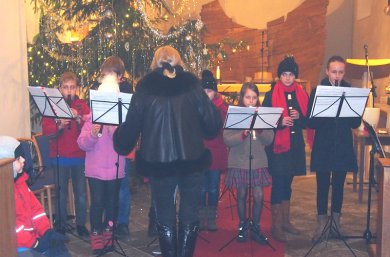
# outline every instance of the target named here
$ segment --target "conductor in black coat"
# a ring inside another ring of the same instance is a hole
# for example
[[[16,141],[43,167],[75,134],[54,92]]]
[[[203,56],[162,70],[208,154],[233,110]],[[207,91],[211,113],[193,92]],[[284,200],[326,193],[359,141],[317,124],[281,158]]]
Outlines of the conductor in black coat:
[[[222,126],[220,114],[204,92],[199,79],[191,73],[183,70],[183,63],[177,50],[169,46],[163,46],[156,50],[151,66],[152,71],[141,79],[132,98],[125,122],[119,126],[114,135],[114,147],[119,154],[126,155],[132,150],[141,135],[140,147],[136,155],[136,170],[151,179],[152,198],[156,209],[156,218],[161,251],[164,257],[192,256],[199,227],[198,222],[198,210],[200,201],[203,172],[211,165],[211,152],[204,147],[203,139],[216,137]],[[179,227],[176,231],[177,222],[175,198],[176,186],[180,194]]]
[[[347,171],[356,172],[358,168],[353,146],[352,128],[358,128],[361,123],[361,118],[311,118],[308,122],[308,126],[315,130],[315,134],[311,156],[311,170],[316,172],[317,190],[317,227],[312,239],[313,241],[317,241],[321,235],[327,220],[328,198],[330,183],[332,183],[332,191],[331,210],[336,226],[340,231],[340,216],[343,200],[343,189]],[[328,60],[326,73],[327,77],[322,80],[320,85],[333,87],[337,86],[344,87],[350,87],[351,85],[343,80],[345,73],[345,60],[339,56],[333,56]],[[309,103],[309,114],[312,108],[316,89],[311,92]]]

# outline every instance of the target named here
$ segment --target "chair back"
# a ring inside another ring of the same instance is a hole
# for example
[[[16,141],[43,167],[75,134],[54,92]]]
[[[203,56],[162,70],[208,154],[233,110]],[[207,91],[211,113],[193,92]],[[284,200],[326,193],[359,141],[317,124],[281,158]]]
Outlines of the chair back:
[[[32,184],[32,190],[35,190],[46,185],[49,185],[54,184],[54,171],[51,162],[49,154],[49,140],[47,136],[40,134],[35,134],[32,139],[36,146],[37,150],[37,154],[38,162],[41,168],[40,173],[42,173],[37,181],[33,186]]]

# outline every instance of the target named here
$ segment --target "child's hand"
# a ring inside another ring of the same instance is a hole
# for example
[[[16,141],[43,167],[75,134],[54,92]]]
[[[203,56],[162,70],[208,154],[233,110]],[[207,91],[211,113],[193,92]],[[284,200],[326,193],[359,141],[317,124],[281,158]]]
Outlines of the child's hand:
[[[92,132],[91,130],[92,135],[97,136],[98,136],[100,129],[102,125],[98,124],[93,124],[92,127]]]
[[[293,118],[291,117],[287,117],[289,116],[285,117],[282,119],[282,125],[285,126],[293,126],[294,124]]]
[[[78,111],[76,109],[72,108],[71,109],[71,110],[74,116],[79,116]]]
[[[66,126],[70,123],[70,120],[68,119],[60,119],[59,121],[59,125],[58,125],[60,129],[64,128]]]
[[[293,109],[291,109],[290,112],[290,117],[293,119],[299,119],[299,112],[297,110]]]

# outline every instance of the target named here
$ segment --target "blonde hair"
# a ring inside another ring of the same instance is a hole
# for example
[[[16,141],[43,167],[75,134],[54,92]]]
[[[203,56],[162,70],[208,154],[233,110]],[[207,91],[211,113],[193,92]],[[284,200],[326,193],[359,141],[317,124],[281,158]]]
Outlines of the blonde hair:
[[[113,72],[117,74],[117,76],[121,77],[124,75],[125,71],[125,67],[124,63],[120,57],[116,56],[110,56],[104,61],[100,69],[100,70],[102,73],[107,72]]]
[[[163,65],[163,63],[167,63],[171,65],[173,67],[178,65],[183,67],[185,65],[184,64],[178,51],[174,48],[171,46],[167,45],[165,46],[159,47],[155,52],[150,68],[153,70],[157,68],[161,68]]]
[[[79,80],[77,76],[74,72],[69,71],[65,71],[67,72],[64,72],[61,76],[59,80],[60,84],[61,87],[65,82],[71,81],[75,82],[76,86],[80,86],[80,84]]]

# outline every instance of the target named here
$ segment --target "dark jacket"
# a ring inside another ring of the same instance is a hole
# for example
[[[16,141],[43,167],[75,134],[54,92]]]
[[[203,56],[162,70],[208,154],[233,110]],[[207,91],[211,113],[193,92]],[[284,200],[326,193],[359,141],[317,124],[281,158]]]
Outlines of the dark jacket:
[[[361,118],[311,118],[308,122],[308,126],[314,129],[315,133],[312,152],[311,155],[311,170],[319,172],[322,171],[350,171],[357,172],[357,165],[356,156],[354,152],[353,145],[352,128],[357,128],[361,123]],[[316,90],[315,88],[311,93],[309,101],[309,114],[311,111]],[[321,81],[320,85],[330,86],[331,85],[327,77]],[[346,81],[342,80],[340,84],[341,87],[351,87]]]
[[[222,125],[220,114],[204,92],[200,85],[200,81],[191,73],[177,70],[177,75],[173,79],[163,76],[159,68],[146,75],[138,84],[136,92],[133,96],[125,122],[117,129],[114,135],[114,148],[119,154],[126,155],[133,149],[141,134],[140,148],[136,156],[136,162],[137,170],[142,174],[148,176],[171,176],[178,173],[202,171],[208,168],[211,162],[211,154],[204,146],[203,139],[210,139],[216,137]]]
[[[274,153],[273,149],[274,145],[273,142],[267,149],[267,153],[269,169],[271,176],[283,176],[306,175],[306,163],[305,144],[302,131],[306,126],[307,118],[303,115],[296,98],[295,92],[292,92],[292,105],[295,110],[299,111],[300,115],[299,119],[295,120],[292,129],[295,133],[290,135],[290,142],[291,147],[289,151],[278,154]],[[263,102],[263,106],[269,107],[273,107],[272,103],[272,99],[273,87],[271,91],[267,92]],[[281,124],[280,120],[277,130],[284,128]],[[287,93],[285,96],[287,101]]]

